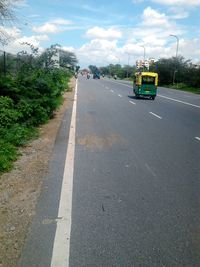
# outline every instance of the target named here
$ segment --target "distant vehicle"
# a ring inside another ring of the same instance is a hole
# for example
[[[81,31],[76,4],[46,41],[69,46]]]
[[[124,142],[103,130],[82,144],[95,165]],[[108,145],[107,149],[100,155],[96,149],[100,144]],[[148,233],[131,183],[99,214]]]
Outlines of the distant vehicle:
[[[117,79],[117,75],[115,73],[114,77],[115,81]]]
[[[93,79],[100,79],[100,74],[98,73],[94,73],[93,75]]]
[[[137,72],[135,74],[133,86],[133,91],[135,94],[136,98],[140,97],[141,96],[147,96],[154,100],[156,96],[157,92],[158,79],[158,75],[157,73],[149,72]]]
[[[90,74],[88,73],[87,75],[87,79],[90,79]]]

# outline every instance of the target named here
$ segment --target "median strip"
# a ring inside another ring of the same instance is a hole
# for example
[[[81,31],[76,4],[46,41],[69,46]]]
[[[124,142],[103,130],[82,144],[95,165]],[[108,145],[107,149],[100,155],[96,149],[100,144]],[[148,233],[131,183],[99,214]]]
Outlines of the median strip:
[[[148,112],[151,114],[156,117],[160,119],[161,119],[163,118],[158,115],[152,112]]]

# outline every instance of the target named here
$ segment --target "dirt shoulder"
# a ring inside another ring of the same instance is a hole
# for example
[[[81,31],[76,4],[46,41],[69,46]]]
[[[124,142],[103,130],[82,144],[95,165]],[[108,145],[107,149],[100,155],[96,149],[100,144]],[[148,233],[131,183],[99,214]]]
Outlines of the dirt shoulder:
[[[39,128],[39,138],[34,140],[24,147],[20,148],[21,155],[16,162],[13,170],[0,176],[0,267],[13,267],[17,265],[23,247],[30,223],[35,213],[35,209],[38,197],[39,197],[44,178],[47,173],[49,160],[51,156],[56,136],[66,109],[69,108],[69,102],[73,101],[74,94],[75,80],[71,79],[70,86],[73,92],[66,92],[64,95],[64,102],[60,109],[55,112],[55,117],[46,124]]]

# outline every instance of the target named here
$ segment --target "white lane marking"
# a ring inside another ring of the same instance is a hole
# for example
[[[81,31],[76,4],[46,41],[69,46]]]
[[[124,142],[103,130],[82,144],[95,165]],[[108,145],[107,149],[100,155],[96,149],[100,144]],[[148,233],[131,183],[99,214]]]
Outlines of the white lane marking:
[[[106,89],[109,89],[109,87],[105,86]]]
[[[109,90],[113,93],[115,91],[111,90]]]
[[[158,94],[157,95],[157,96],[165,98],[176,102],[181,103],[185,105],[191,106],[196,108],[200,108],[200,106],[190,103],[176,99],[166,96]],[[113,81],[109,81],[111,82],[126,86],[130,88],[132,88],[134,87],[123,83]]]
[[[151,168],[146,162],[145,165],[145,166],[150,173],[155,177],[156,177],[156,175]]]
[[[168,97],[158,94],[157,96],[171,100],[177,102],[187,105],[194,106],[192,107],[200,108],[200,106],[193,104],[183,101],[175,99]]]
[[[156,117],[160,119],[161,119],[163,118],[158,115],[152,112],[148,112],[151,114]]]
[[[133,88],[133,86],[127,85],[123,83],[118,82],[109,80],[111,82],[122,85],[126,86],[130,88]]]
[[[118,94],[119,97],[122,97],[122,95]]]
[[[198,108],[200,108],[200,106],[198,105],[197,105],[183,101],[176,99],[165,96],[158,94],[157,95],[157,96],[170,100],[181,103],[187,105],[192,106]],[[133,88],[133,86],[127,85],[126,84],[114,81],[109,81],[111,82],[119,84],[130,88]]]
[[[200,137],[195,137],[195,140],[196,138],[199,142],[200,141]]]
[[[76,119],[77,97],[78,82],[76,82],[74,101],[71,120],[70,130],[67,150],[63,178],[59,205],[58,216],[57,225],[55,237],[54,241],[52,257],[51,262],[51,267],[69,267],[69,249],[70,245],[71,223],[72,199],[73,182],[74,162],[75,141]]]
[[[129,101],[130,103],[135,105],[136,103],[132,101]]]

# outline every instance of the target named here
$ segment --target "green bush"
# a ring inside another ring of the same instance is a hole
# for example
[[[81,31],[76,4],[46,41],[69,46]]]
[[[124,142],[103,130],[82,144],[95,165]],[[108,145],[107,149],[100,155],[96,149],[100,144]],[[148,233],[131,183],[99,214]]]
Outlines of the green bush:
[[[11,98],[7,97],[0,96],[0,127],[8,128],[19,120],[22,115],[20,112],[15,109],[13,100]]]
[[[10,170],[13,165],[13,160],[14,162],[17,158],[17,152],[16,147],[9,143],[7,143],[3,140],[0,139],[0,173]]]
[[[29,128],[24,125],[15,124],[8,129],[2,128],[0,128],[0,138],[4,140],[7,143],[9,143],[15,146],[22,146],[26,144],[29,140],[39,135],[36,129],[32,127],[30,128]]]
[[[38,56],[33,47],[31,47],[33,53],[29,55],[25,52],[20,53],[17,58],[17,69],[13,68],[14,74],[11,70],[12,75],[8,74],[0,76],[0,157],[0,172],[9,170],[17,156],[17,147],[26,144],[29,140],[37,135],[36,127],[46,122],[53,116],[55,109],[59,107],[63,100],[62,94],[68,87],[69,79],[71,75],[69,71],[65,69],[61,69],[53,68],[50,61],[52,54],[50,50],[42,56]],[[46,63],[49,57],[49,64]]]

